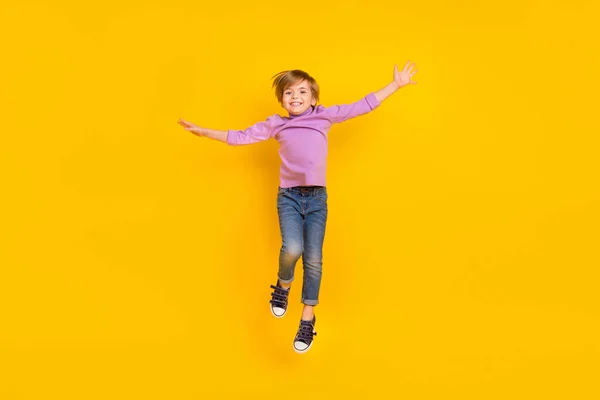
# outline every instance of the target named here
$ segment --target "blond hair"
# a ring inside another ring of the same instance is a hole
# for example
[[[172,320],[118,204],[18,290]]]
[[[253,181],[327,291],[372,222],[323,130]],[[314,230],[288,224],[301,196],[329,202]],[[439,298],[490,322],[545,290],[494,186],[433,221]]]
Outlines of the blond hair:
[[[295,84],[304,80],[308,82],[312,95],[317,103],[319,100],[319,87],[315,79],[305,72],[301,70],[289,70],[280,72],[272,77],[274,79],[272,87],[275,88],[275,93],[279,103],[282,103],[283,94],[286,89]]]

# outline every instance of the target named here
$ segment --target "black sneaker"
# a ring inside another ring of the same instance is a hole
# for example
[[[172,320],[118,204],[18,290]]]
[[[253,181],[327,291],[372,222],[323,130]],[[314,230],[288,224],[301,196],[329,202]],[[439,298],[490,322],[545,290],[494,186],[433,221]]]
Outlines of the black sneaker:
[[[313,343],[313,336],[317,334],[314,327],[316,322],[316,316],[313,316],[312,321],[301,320],[300,325],[293,344],[294,350],[298,353],[304,353],[309,350]]]
[[[290,288],[286,289],[281,287],[279,281],[278,281],[276,286],[271,285],[270,287],[273,289],[272,298],[270,301],[270,308],[273,315],[277,318],[282,318],[285,314],[287,310],[288,301],[288,297]]]

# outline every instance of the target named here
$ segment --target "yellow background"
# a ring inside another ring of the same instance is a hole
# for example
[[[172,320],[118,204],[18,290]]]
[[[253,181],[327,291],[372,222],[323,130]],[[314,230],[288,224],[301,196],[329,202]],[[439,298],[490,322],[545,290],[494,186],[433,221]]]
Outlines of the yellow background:
[[[339,397],[427,399],[597,399],[600,393],[599,245],[600,205],[597,119],[599,83],[598,1],[330,1],[320,2],[128,1],[84,2],[3,0],[0,10],[0,32],[2,36],[1,107],[0,367],[1,399],[192,399],[207,398],[298,399]],[[353,102],[391,82],[394,63],[402,67],[409,58],[418,64],[417,84],[401,89],[372,113],[332,127],[328,165],[329,217],[324,248],[324,267],[315,346],[305,356],[293,353],[292,342],[300,316],[300,279],[292,289],[289,315],[276,321],[268,311],[269,285],[275,282],[280,241],[275,202],[279,168],[276,140],[236,148],[191,134],[175,123],[179,117],[213,129],[242,129],[282,110],[270,87],[272,75],[284,69],[303,68],[320,82],[323,105]]]

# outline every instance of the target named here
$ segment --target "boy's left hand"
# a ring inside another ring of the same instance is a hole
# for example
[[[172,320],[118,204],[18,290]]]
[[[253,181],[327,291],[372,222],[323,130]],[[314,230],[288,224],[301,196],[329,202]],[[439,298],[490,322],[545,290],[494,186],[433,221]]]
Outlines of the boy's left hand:
[[[413,71],[412,72],[412,68],[416,65],[414,64],[410,65],[410,59],[404,67],[402,71],[398,71],[397,65],[395,65],[394,72],[394,81],[398,86],[400,88],[408,84],[416,84],[416,82],[413,82],[411,78],[418,72],[418,68]]]

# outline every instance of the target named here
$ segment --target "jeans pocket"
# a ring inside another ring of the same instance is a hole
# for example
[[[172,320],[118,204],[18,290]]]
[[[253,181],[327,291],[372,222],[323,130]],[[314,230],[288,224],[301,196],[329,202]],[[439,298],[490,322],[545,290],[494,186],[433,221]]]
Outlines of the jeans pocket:
[[[317,199],[325,206],[327,206],[327,204],[328,196],[326,192],[322,192],[317,195]]]

